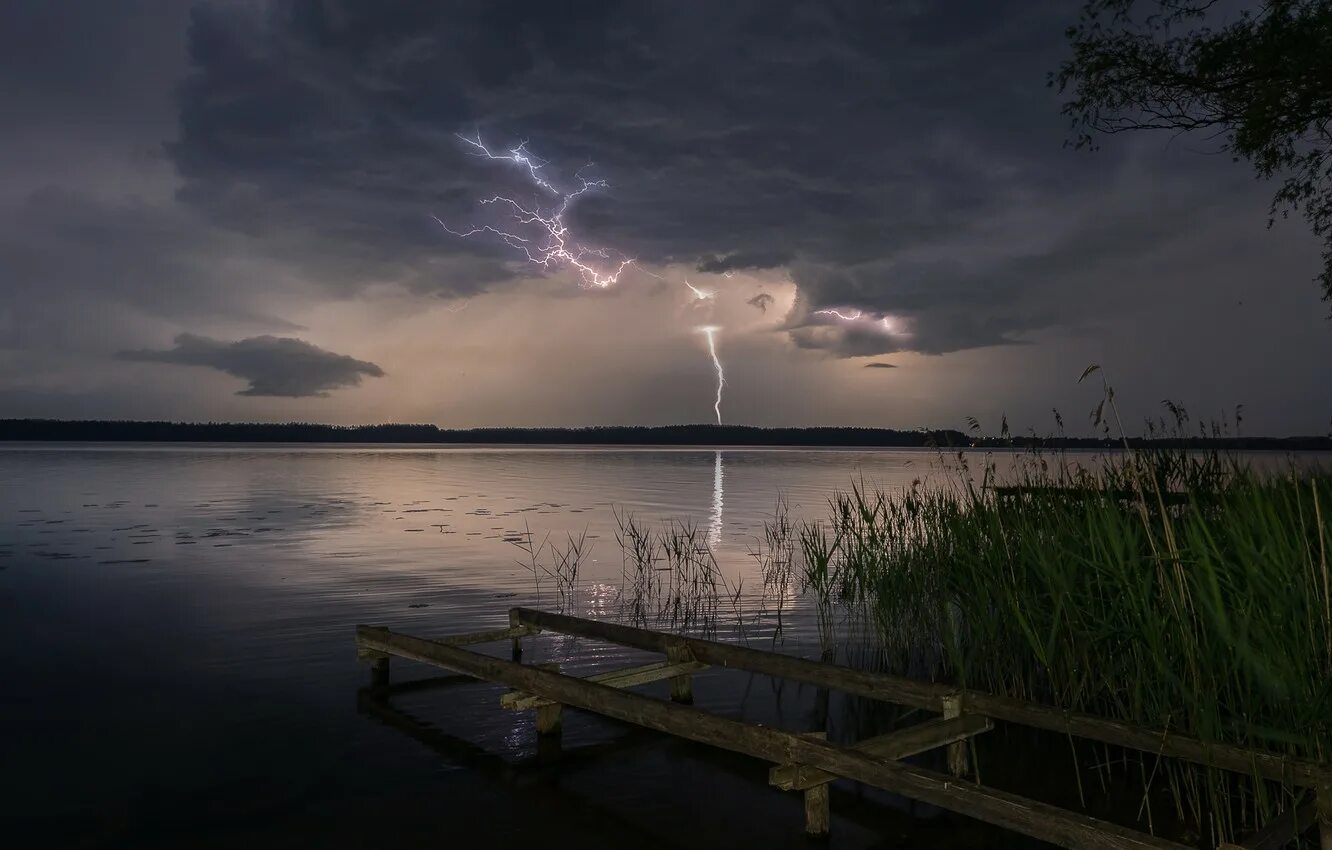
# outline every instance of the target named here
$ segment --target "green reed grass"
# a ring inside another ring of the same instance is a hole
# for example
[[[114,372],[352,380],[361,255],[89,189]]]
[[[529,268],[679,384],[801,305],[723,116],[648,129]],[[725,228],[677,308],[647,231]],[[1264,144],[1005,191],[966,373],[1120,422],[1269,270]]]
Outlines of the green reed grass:
[[[827,521],[804,524],[799,533],[806,583],[825,607],[833,600],[872,612],[886,646],[927,652],[931,674],[964,685],[1217,741],[1326,761],[1332,741],[1332,598],[1329,563],[1332,544],[1332,475],[1309,473],[1259,474],[1226,454],[1141,449],[1104,458],[1093,469],[1076,469],[1068,458],[1027,454],[1008,478],[999,482],[992,462],[977,477],[960,454],[958,476],[942,488],[916,485],[893,497],[858,485],[833,497]],[[1281,803],[1282,789],[1242,783],[1219,772],[1170,768],[1159,775],[1172,788],[1181,815],[1220,836],[1232,836],[1248,817],[1237,807],[1266,811]]]

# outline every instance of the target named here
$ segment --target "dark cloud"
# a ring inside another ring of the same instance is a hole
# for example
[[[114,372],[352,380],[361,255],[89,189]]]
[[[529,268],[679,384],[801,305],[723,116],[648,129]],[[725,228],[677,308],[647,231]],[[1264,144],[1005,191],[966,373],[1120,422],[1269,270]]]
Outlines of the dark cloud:
[[[772,251],[759,251],[739,252],[724,256],[710,255],[699,261],[696,267],[699,272],[720,274],[735,270],[766,269],[778,267],[790,262],[792,255],[786,251],[774,250]]]
[[[884,362],[873,362],[865,364],[865,368],[886,369],[898,368],[895,364]]]
[[[652,262],[688,262],[709,273],[788,265],[808,308],[845,306],[901,316],[915,329],[894,342],[856,332],[792,331],[796,344],[848,355],[906,349],[937,354],[1011,342],[1040,329],[1075,325],[1093,315],[1076,292],[1049,297],[1067,273],[1128,247],[1142,253],[1186,228],[1197,204],[1211,204],[1248,175],[1192,153],[1145,156],[1126,143],[1092,156],[1062,148],[1066,130],[1044,76],[1064,53],[1062,30],[1081,4],[976,3],[958,8],[908,2],[580,4],[578,14],[516,1],[369,5],[349,0],[282,0],[264,6],[204,5],[195,11],[189,46],[195,69],[180,92],[180,138],[170,151],[184,182],[179,197],[214,220],[314,260],[325,283],[405,280],[416,291],[466,295],[531,270],[494,239],[459,240],[433,225],[432,214],[456,226],[494,223],[498,211],[475,203],[499,190],[549,204],[512,166],[476,158],[453,134],[478,132],[498,148],[526,138],[557,185],[591,160],[612,188],[581,200],[569,216],[579,240]],[[1191,191],[1157,209],[1143,203],[1165,168]],[[448,262],[454,274],[430,274],[431,265]]]
[[[766,314],[768,308],[775,302],[775,298],[771,295],[765,292],[761,292],[746,301],[746,304],[754,307]]]
[[[330,352],[298,339],[262,336],[227,342],[190,334],[179,334],[172,349],[123,351],[117,357],[128,360],[211,367],[248,381],[250,386],[236,394],[245,396],[326,397],[329,390],[360,385],[363,376],[382,377],[385,372],[376,364]]]
[[[0,268],[4,269],[4,284],[22,318],[17,331],[28,344],[40,344],[44,339],[66,344],[69,336],[82,335],[112,308],[132,308],[149,316],[189,321],[237,320],[260,329],[295,330],[297,326],[281,317],[254,309],[253,298],[272,286],[270,281],[238,273],[255,244],[234,234],[209,232],[189,212],[131,199],[114,202],[96,200],[65,189],[49,188],[25,196],[11,213],[0,212]]]
[[[1085,178],[1059,153],[1064,131],[1043,76],[1059,57],[1061,28],[1078,4],[974,3],[965,13],[916,3],[581,3],[577,13],[514,1],[372,5],[346,0],[284,0],[264,5],[206,4],[195,10],[189,45],[194,68],[180,95],[180,139],[170,150],[182,178],[181,199],[226,226],[293,242],[327,262],[329,277],[360,280],[411,277],[419,290],[465,294],[504,278],[513,254],[490,239],[458,240],[432,225],[430,214],[457,225],[490,223],[495,211],[475,204],[499,190],[534,196],[518,169],[472,157],[453,134],[478,132],[498,146],[527,138],[557,182],[592,159],[613,188],[582,200],[570,216],[580,238],[649,261],[687,261],[711,273],[785,265],[798,256],[805,267],[829,277],[931,242],[957,241],[1018,204],[1039,203]],[[431,259],[471,258],[468,280],[420,275]],[[940,350],[986,340],[927,343]],[[807,303],[832,304],[813,290]]]

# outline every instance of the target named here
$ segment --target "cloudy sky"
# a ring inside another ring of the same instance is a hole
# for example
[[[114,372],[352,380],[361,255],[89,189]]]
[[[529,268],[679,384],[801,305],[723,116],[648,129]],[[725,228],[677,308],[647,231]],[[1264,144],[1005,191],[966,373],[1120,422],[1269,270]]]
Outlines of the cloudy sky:
[[[1332,412],[1332,321],[1315,285],[1319,246],[1298,218],[1265,228],[1271,189],[1202,138],[1118,136],[1094,154],[1064,148],[1067,128],[1044,77],[1063,57],[1062,30],[1076,16],[1077,2],[593,2],[290,0],[187,3],[182,0],[7,0],[0,20],[0,416],[431,422],[444,426],[700,422],[713,419],[714,373],[702,327],[710,327],[726,374],[723,421],[770,425],[960,426],[973,415],[992,432],[1003,414],[1018,428],[1050,429],[1053,407],[1082,432],[1100,391],[1076,379],[1094,361],[1110,376],[1129,422],[1159,413],[1166,397],[1204,418],[1243,404],[1248,432],[1327,433]],[[632,258],[612,287],[589,286],[567,262],[538,267],[512,246],[548,246],[550,234],[479,201],[505,196],[548,218],[585,179],[606,182],[576,199],[561,219],[566,243],[598,275]],[[460,134],[504,155],[524,140],[541,168],[486,158]],[[487,226],[530,241],[507,244]]]

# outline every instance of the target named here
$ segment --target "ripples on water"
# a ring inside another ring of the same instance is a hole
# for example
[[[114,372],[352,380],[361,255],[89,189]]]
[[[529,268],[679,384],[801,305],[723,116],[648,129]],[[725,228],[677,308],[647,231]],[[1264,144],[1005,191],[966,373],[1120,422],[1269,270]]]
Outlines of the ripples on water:
[[[393,705],[437,731],[423,742],[357,709],[357,692],[369,675],[354,659],[353,625],[363,621],[425,636],[501,626],[511,605],[554,606],[554,590],[547,583],[539,600],[514,541],[586,533],[592,545],[570,613],[616,619],[624,576],[613,507],[652,524],[683,518],[700,528],[731,588],[751,643],[774,646],[770,601],[754,598],[764,584],[752,552],[780,492],[795,516],[819,516],[830,493],[859,479],[891,490],[929,474],[935,455],[914,451],[523,449],[145,446],[0,446],[0,645],[6,684],[0,694],[8,740],[1,817],[53,847],[298,846],[434,846],[465,826],[479,841],[558,836],[557,844],[632,840],[649,847],[803,846],[801,798],[766,788],[766,766],[573,713],[565,720],[565,748],[592,747],[556,772],[513,768],[530,760],[535,745],[531,714],[499,711],[499,689],[489,685],[445,686],[399,694]],[[865,737],[891,727],[893,712],[804,686],[731,671],[710,671],[695,678],[696,703],[715,712],[799,730],[830,727],[833,740]],[[854,801],[834,800],[836,842],[867,847],[895,834],[929,835],[932,811],[897,800],[862,811]],[[630,650],[549,634],[530,641],[525,662],[559,660],[565,672],[582,673],[652,660]],[[820,653],[812,615],[790,587],[777,650],[814,657]],[[394,682],[437,676],[440,671],[396,662]]]

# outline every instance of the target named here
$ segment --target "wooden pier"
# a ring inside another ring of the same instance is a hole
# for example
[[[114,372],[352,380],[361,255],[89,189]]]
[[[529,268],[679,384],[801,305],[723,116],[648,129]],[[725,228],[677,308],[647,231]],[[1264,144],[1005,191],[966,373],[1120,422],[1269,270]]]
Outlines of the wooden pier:
[[[776,788],[803,792],[807,832],[818,836],[829,831],[829,782],[841,778],[878,788],[1068,848],[1187,850],[1187,846],[1136,830],[986,786],[969,777],[968,739],[990,730],[996,720],[1177,759],[1307,789],[1304,804],[1277,817],[1256,834],[1220,850],[1277,848],[1316,827],[1323,850],[1332,850],[1332,771],[1328,765],[1267,752],[1214,743],[1029,702],[707,640],[525,608],[514,608],[507,628],[434,639],[416,637],[364,624],[356,628],[357,655],[371,664],[374,687],[388,687],[391,655],[512,687],[499,701],[503,708],[535,711],[539,738],[558,736],[563,708],[569,707],[771,762],[769,781]],[[692,706],[691,675],[709,667],[721,667],[784,678],[939,714],[940,718],[844,747],[824,740],[821,733],[797,733],[722,717]],[[582,637],[663,654],[663,661],[578,679],[545,666],[521,664],[522,639],[543,632]],[[947,747],[947,774],[903,763],[906,757]],[[513,661],[481,654],[466,647],[497,641],[512,641]],[[671,681],[671,701],[657,699],[625,689],[661,680]]]

